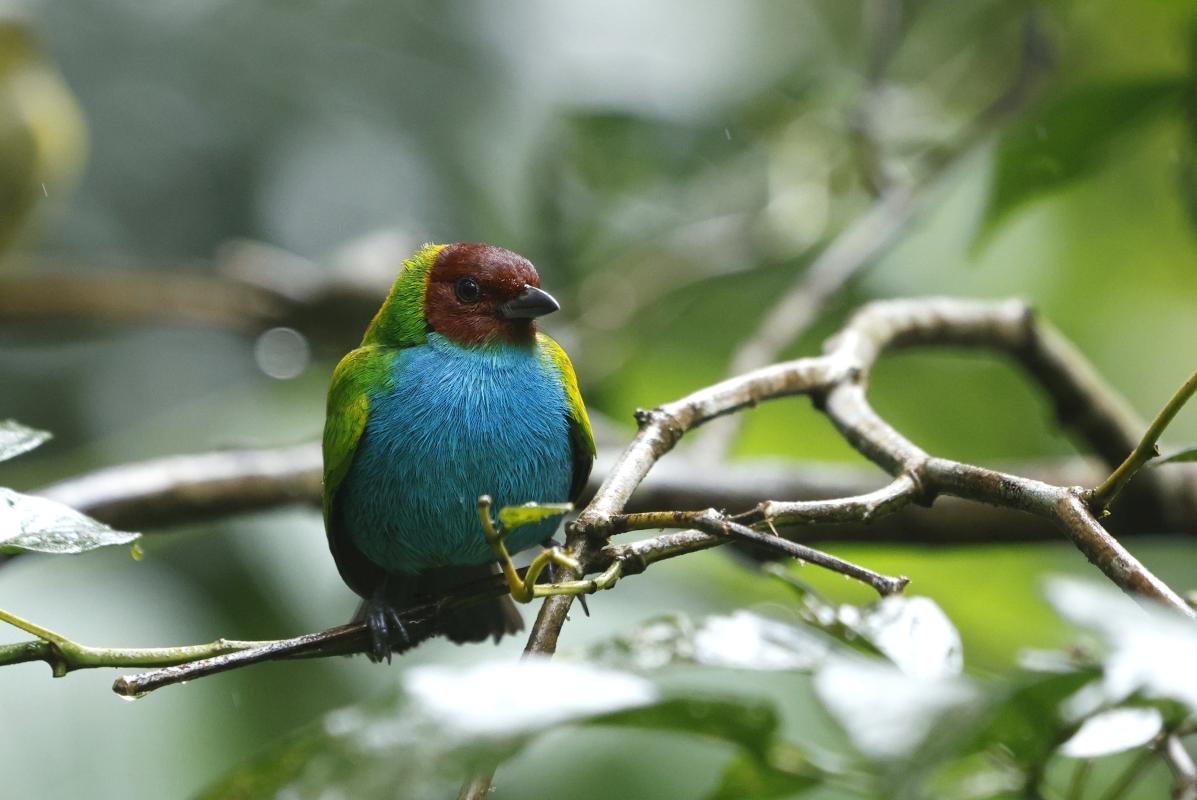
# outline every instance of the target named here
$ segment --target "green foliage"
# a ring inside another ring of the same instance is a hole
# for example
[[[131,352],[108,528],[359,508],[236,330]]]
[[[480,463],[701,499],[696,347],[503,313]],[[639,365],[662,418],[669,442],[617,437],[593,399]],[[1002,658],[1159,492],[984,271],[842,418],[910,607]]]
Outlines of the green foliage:
[[[1185,656],[1197,647],[1197,633],[1162,611],[1143,611],[1112,589],[1058,579],[1048,593],[1061,614],[1089,626],[1104,642],[1100,652],[1041,653],[1011,673],[983,680],[959,674],[958,641],[942,612],[927,597],[891,598],[865,607],[831,606],[809,592],[801,593],[799,613],[770,619],[745,613],[693,622],[680,618],[652,621],[598,649],[588,661],[492,662],[469,668],[419,667],[403,675],[403,690],[379,702],[335,712],[320,725],[237,771],[209,790],[205,797],[295,796],[376,796],[384,786],[400,797],[436,796],[478,769],[488,769],[523,751],[536,737],[564,726],[641,729],[667,736],[700,737],[726,745],[730,754],[707,798],[786,797],[819,786],[886,798],[931,797],[947,800],[1050,794],[1049,765],[1078,758],[1102,758],[1144,745],[1166,727],[1170,730],[1197,711]],[[813,684],[815,701],[846,736],[838,750],[816,731],[787,725],[782,706],[750,674],[775,673],[791,692]],[[933,653],[954,652],[929,663],[876,645],[892,637],[918,640]],[[867,655],[853,644],[854,636],[870,636],[878,654]]]
[[[139,538],[139,534],[119,531],[57,502],[0,487],[0,553],[35,552],[58,554],[76,554],[106,546],[128,544]],[[0,461],[7,460],[35,448],[51,437],[49,433],[32,429],[9,420],[0,422]]]
[[[1164,76],[1082,86],[1052,99],[1022,119],[1002,137],[996,155],[979,239],[982,243],[1017,209],[1047,194],[1062,190],[1100,170],[1116,157],[1114,146],[1127,135],[1164,115],[1179,116],[1185,83],[1181,76]]]

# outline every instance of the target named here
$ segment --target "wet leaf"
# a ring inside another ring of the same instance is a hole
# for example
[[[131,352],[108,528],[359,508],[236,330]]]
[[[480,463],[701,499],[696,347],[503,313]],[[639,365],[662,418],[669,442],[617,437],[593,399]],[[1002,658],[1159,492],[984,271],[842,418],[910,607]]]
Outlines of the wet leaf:
[[[1180,77],[1160,76],[1124,82],[1087,86],[1075,89],[1026,116],[1002,138],[998,147],[989,188],[987,205],[977,240],[981,244],[1016,210],[1031,201],[1064,188],[1096,172],[1111,156],[1112,147],[1123,136],[1166,114],[1179,115],[1184,84]]]
[[[51,438],[51,434],[47,432],[30,428],[11,420],[0,420],[0,461],[5,461],[35,448]]]
[[[499,522],[506,531],[517,527],[538,522],[549,517],[563,515],[571,511],[573,507],[571,503],[546,504],[529,503],[519,506],[505,506],[498,513]]]
[[[1163,716],[1158,709],[1150,707],[1131,707],[1113,709],[1088,718],[1072,737],[1060,747],[1060,753],[1075,758],[1097,758],[1121,752],[1147,744],[1162,730],[1164,723]]]
[[[76,554],[106,546],[128,544],[139,538],[140,534],[116,530],[67,506],[45,498],[23,494],[0,487],[0,552],[19,552],[26,551],[59,554]]]

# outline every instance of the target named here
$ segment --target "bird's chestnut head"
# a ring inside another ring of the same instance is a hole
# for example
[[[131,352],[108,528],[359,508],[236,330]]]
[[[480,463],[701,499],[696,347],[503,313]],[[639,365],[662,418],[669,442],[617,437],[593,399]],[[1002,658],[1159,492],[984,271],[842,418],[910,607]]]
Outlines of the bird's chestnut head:
[[[424,316],[431,329],[461,344],[479,344],[494,340],[529,344],[535,337],[535,319],[560,308],[553,297],[539,288],[539,277],[535,268],[529,261],[514,252],[492,245],[472,243],[457,243],[441,248],[432,263],[425,289]]]

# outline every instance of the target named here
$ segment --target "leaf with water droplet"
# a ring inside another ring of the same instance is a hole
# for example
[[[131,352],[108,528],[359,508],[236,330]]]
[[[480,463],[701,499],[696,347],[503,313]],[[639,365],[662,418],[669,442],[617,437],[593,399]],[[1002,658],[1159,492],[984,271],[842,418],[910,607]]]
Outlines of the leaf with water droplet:
[[[536,523],[550,517],[563,515],[571,511],[573,507],[571,503],[560,503],[546,504],[529,503],[517,506],[506,506],[499,511],[498,518],[501,525],[507,531],[525,525]]]
[[[140,534],[116,530],[63,504],[45,498],[19,493],[6,488],[0,488],[0,552],[12,553],[25,551],[58,554],[76,554],[106,546],[128,544],[139,538]]]
[[[27,427],[12,420],[0,420],[0,461],[5,461],[35,448],[51,438],[51,433]]]

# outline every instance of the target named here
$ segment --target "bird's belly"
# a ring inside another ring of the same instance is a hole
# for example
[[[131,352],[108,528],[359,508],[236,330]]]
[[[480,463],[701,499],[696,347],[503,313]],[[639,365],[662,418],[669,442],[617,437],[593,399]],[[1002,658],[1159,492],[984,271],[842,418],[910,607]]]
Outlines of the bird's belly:
[[[565,394],[532,352],[505,359],[432,358],[438,353],[408,352],[397,358],[392,388],[371,399],[367,426],[337,499],[348,536],[365,556],[392,573],[413,573],[433,566],[482,564],[493,559],[478,518],[477,501],[481,494],[491,495],[497,508],[529,502],[561,502],[567,500],[573,472]],[[551,537],[559,518],[515,529],[507,543],[516,552]]]

